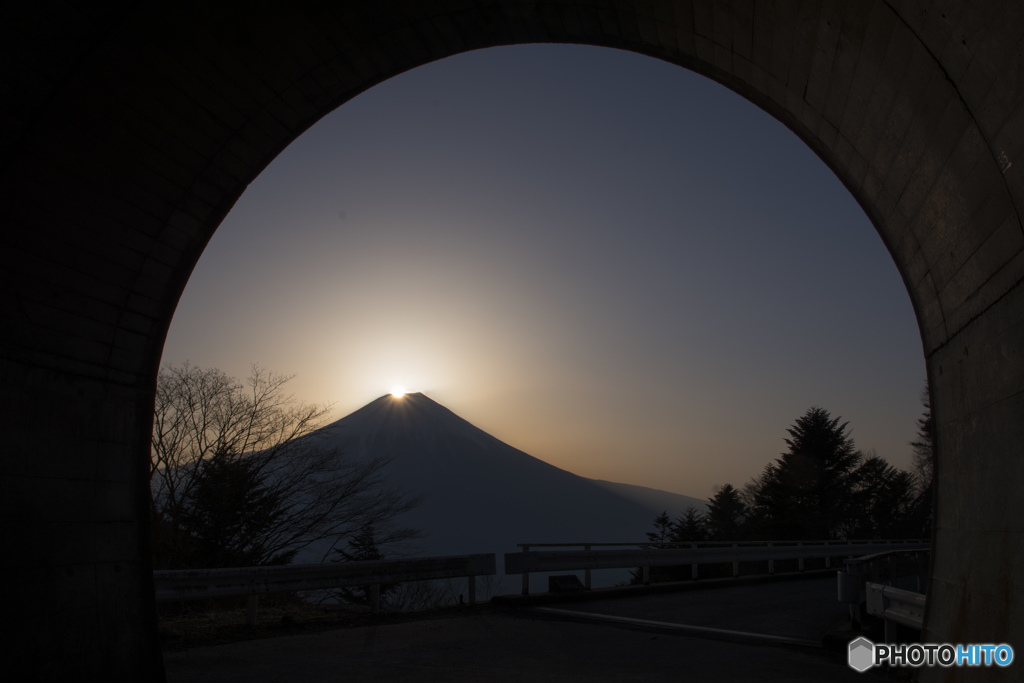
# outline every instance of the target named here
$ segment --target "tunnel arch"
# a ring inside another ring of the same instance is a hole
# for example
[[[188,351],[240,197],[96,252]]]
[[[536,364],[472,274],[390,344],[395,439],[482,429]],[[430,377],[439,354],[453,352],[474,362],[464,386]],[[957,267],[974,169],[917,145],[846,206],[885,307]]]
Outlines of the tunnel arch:
[[[471,49],[534,42],[578,43],[631,50],[694,70],[732,89],[787,125],[824,160],[857,199],[885,241],[908,288],[921,331],[938,431],[938,497],[926,638],[946,642],[1015,642],[1024,630],[1024,589],[1015,570],[1024,560],[1022,413],[1024,398],[1024,236],[1019,216],[1024,203],[1024,77],[1024,13],[958,3],[869,2],[834,5],[705,0],[452,3],[434,0],[415,3],[247,5],[113,4],[86,14],[56,3],[36,3],[10,24],[3,78],[9,97],[0,158],[4,258],[0,339],[0,380],[4,387],[4,524],[20,555],[7,570],[23,589],[11,609],[24,626],[14,649],[48,679],[86,670],[116,680],[161,679],[147,547],[149,431],[156,370],[173,310],[206,243],[246,186],[282,149],[321,117],[371,86],[416,66]]]

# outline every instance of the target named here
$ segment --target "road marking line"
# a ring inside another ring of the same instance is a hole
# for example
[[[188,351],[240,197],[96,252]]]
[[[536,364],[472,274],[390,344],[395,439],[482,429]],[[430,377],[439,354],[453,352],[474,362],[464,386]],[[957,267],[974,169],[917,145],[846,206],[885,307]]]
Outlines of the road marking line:
[[[535,607],[534,610],[555,614],[631,624],[703,633],[711,635],[738,637],[811,647],[822,648],[821,643],[811,640],[737,631],[690,625],[679,624],[617,616],[607,615],[546,607]]]

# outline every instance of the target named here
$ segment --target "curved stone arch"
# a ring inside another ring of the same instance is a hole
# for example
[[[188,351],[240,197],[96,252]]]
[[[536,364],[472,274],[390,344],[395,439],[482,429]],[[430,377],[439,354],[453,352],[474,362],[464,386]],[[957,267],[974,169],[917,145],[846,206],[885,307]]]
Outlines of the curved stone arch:
[[[291,3],[286,6],[127,5],[79,15],[57,3],[36,3],[10,24],[2,81],[8,94],[0,160],[4,258],[0,336],[0,380],[4,387],[4,525],[24,556],[8,571],[24,590],[11,611],[25,624],[16,650],[38,661],[43,679],[91,669],[134,681],[160,677],[146,542],[149,418],[159,355],[177,300],[206,242],[247,185],[281,150],[318,119],[368,87],[415,66],[472,49],[531,42],[579,43],[632,50],[697,71],[731,88],[789,126],[827,163],[861,204],[888,246],[912,297],[926,355],[939,434],[938,505],[926,637],[943,642],[1012,642],[1024,632],[1024,589],[1016,573],[1024,560],[1022,425],[1024,262],[1022,151],[1024,147],[1024,16],[1015,2],[998,9],[955,2],[772,2],[768,0],[574,1]],[[61,657],[43,655],[55,641]]]

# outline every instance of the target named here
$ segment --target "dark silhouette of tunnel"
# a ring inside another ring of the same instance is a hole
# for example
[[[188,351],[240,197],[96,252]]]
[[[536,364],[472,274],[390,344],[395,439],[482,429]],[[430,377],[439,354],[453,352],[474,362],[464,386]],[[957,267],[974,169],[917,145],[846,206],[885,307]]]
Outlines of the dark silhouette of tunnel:
[[[0,210],[3,222],[0,279],[0,381],[2,387],[4,569],[13,671],[26,667],[37,680],[162,680],[147,535],[149,437],[157,367],[170,320],[187,279],[209,238],[245,188],[280,151],[321,117],[382,80],[433,60],[484,47],[537,42],[576,43],[633,50],[699,72],[744,96],[787,125],[823,159],[861,204],[891,252],[914,303],[926,357],[938,438],[937,514],[924,638],[940,642],[1020,644],[1024,622],[1024,291],[1024,174],[1024,9],[1019,3],[892,0],[840,2],[749,0],[546,0],[240,3],[120,2],[71,4],[42,0],[5,9]],[[930,669],[921,678],[959,680],[964,670]],[[1021,667],[971,672],[1009,680]]]

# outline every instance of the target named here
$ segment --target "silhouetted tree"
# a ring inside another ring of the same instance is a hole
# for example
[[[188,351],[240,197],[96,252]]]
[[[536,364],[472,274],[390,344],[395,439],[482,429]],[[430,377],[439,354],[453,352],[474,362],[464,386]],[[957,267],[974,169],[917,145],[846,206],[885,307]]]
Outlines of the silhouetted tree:
[[[908,527],[908,516],[914,501],[914,478],[912,474],[889,465],[883,458],[874,455],[865,459],[853,474],[855,486],[851,508],[850,523],[846,536],[850,538],[898,538],[915,535]]]
[[[770,512],[771,496],[773,489],[777,487],[777,466],[775,462],[768,462],[759,476],[753,478],[745,485],[740,494],[741,501],[745,504],[747,513],[746,518],[746,528],[752,538],[765,540],[769,539],[769,529],[773,520],[776,516]]]
[[[374,526],[366,523],[357,534],[348,541],[347,548],[334,549],[333,554],[341,556],[330,561],[334,562],[341,562],[381,560],[385,559],[385,555],[378,546]],[[369,605],[369,587],[365,586],[343,587],[334,590],[334,595],[348,603],[365,605]],[[399,584],[381,584],[379,594],[382,602],[386,602],[385,598],[386,594],[394,590]]]
[[[379,597],[381,608],[390,611],[403,611],[427,609],[456,604],[459,599],[464,583],[450,579],[436,579],[387,584],[380,584]],[[385,551],[381,546],[377,532],[372,525],[367,525],[348,541],[347,547],[333,550],[331,562],[367,561],[390,559],[392,551]],[[370,589],[366,586],[335,588],[328,592],[330,596],[351,604],[370,605]],[[496,583],[489,577],[478,577],[478,593],[485,601],[491,597]]]
[[[181,532],[187,537],[188,555],[184,564],[196,567],[227,567],[288,564],[295,555],[295,550],[267,553],[266,543],[275,523],[286,511],[283,507],[280,493],[264,486],[265,476],[258,471],[257,462],[250,459],[236,459],[225,453],[218,453],[199,464],[195,483],[190,489],[179,520]]]
[[[653,547],[672,548],[671,543],[682,543],[701,542],[706,540],[706,529],[704,515],[691,505],[674,523],[665,510],[653,520],[655,531],[646,533],[649,540],[658,543]],[[650,577],[652,583],[684,580],[689,578],[690,565],[672,566],[652,567]],[[642,568],[631,570],[630,584],[635,585],[642,583]]]
[[[666,511],[664,511],[654,519],[654,523],[655,531],[651,532],[646,532],[646,535],[650,541],[661,543],[666,543],[672,541],[673,523]]]
[[[845,424],[821,407],[812,407],[788,429],[787,452],[765,466],[760,475],[746,484],[741,492],[728,483],[716,492],[703,516],[692,506],[673,524],[664,512],[654,519],[655,530],[646,534],[655,543],[680,542],[725,541],[742,539],[773,540],[817,540],[859,538],[896,538],[928,535],[919,518],[924,494],[914,497],[917,476],[889,465],[883,458],[858,452]],[[923,463],[918,469],[925,473],[929,459],[934,472],[931,416],[928,410],[919,422],[919,440],[913,444]],[[652,569],[651,581],[688,579],[689,567]],[[708,568],[711,575],[728,573],[725,566]],[[633,571],[631,583],[641,583],[641,571]]]
[[[929,389],[927,383],[921,394],[921,401],[925,409],[922,417],[917,420],[918,430],[917,438],[909,443],[913,450],[912,462],[917,482],[918,494],[922,493],[931,486],[935,469],[934,427],[930,404]]]
[[[917,438],[909,444],[913,447],[913,463],[917,495],[907,515],[907,535],[912,537],[929,538],[931,534],[934,509],[934,500],[936,460],[934,425],[930,404],[930,387],[926,384],[921,394],[921,400],[925,410],[921,418],[917,419],[918,431]]]
[[[746,494],[752,504],[751,523],[756,535],[765,539],[785,540],[841,538],[846,534],[854,484],[853,472],[863,459],[846,430],[848,423],[840,423],[840,418],[832,418],[827,410],[813,406],[787,430],[791,438],[784,439],[790,448],[763,471],[761,477],[747,486]]]
[[[745,525],[747,514],[747,507],[742,500],[739,491],[730,484],[724,484],[710,500],[705,518],[706,524],[706,534],[709,540],[723,541],[740,540],[745,536]]]
[[[202,369],[187,365],[164,367],[158,377],[153,429],[150,476],[153,550],[156,568],[202,567],[212,557],[255,565],[288,561],[299,551],[318,541],[339,544],[370,523],[378,530],[378,543],[395,542],[418,536],[417,530],[389,526],[392,520],[417,506],[422,499],[385,488],[384,471],[389,459],[356,460],[323,445],[314,433],[329,407],[297,403],[282,390],[289,377],[272,374],[254,365],[245,386],[216,369]],[[211,555],[215,537],[221,545],[220,554]],[[380,529],[387,527],[386,537],[380,537]]]
[[[669,547],[662,544],[671,542],[674,529],[674,525],[666,510],[659,515],[655,517],[653,521],[654,531],[645,533],[649,540],[658,544],[652,547],[659,548]],[[637,568],[631,571],[630,585],[638,585],[642,583],[642,568]],[[650,581],[654,582],[666,580],[661,576],[664,573],[663,568],[654,567],[651,571]]]
[[[702,542],[707,540],[708,534],[706,516],[697,510],[696,506],[690,505],[676,521],[673,526],[670,538],[672,542]]]

